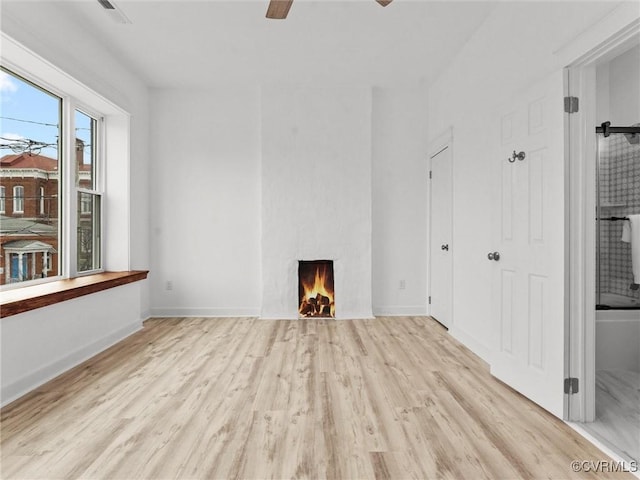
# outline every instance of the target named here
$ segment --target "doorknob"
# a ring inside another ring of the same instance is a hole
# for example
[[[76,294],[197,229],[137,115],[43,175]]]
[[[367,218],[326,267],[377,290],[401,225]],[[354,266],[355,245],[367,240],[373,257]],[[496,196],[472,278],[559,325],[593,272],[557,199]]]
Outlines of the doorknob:
[[[445,244],[441,245],[441,250],[449,251],[447,250],[449,250],[449,246],[448,244]]]
[[[490,252],[487,256],[488,259],[490,260],[499,261],[500,257],[500,256],[499,252]]]

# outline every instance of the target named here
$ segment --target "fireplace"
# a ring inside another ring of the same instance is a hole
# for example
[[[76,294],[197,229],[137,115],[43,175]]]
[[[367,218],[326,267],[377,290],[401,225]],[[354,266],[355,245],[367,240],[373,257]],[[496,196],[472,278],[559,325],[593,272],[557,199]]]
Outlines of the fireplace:
[[[334,279],[333,260],[320,260],[306,261],[300,260],[298,268],[299,312],[299,318],[320,317],[335,318]]]

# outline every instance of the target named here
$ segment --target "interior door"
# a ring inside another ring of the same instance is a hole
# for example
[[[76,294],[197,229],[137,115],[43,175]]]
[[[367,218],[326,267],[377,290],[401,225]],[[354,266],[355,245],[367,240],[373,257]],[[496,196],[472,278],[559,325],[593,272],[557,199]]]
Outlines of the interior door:
[[[559,73],[519,94],[499,111],[494,121],[498,148],[494,158],[495,197],[493,203],[493,247],[486,257],[492,264],[493,301],[496,337],[491,364],[492,374],[557,416],[563,416],[564,336],[564,158],[563,140],[562,77]]]
[[[431,156],[430,187],[430,257],[431,261],[430,270],[430,315],[442,324],[448,327],[451,321],[452,279],[452,244],[451,240],[452,220],[452,164],[451,147],[447,145]]]

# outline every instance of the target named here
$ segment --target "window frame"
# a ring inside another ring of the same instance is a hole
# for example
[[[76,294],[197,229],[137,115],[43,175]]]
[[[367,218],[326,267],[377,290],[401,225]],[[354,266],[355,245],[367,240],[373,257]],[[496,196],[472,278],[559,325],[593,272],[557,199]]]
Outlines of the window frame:
[[[65,92],[19,65],[0,56],[0,66],[4,72],[17,77],[44,91],[60,98],[61,104],[59,139],[60,154],[58,160],[59,181],[58,192],[58,274],[44,278],[0,285],[0,291],[13,289],[65,279],[97,274],[105,271],[105,260],[104,229],[106,204],[105,197],[104,166],[106,155],[106,136],[105,115],[92,108],[75,96]],[[77,257],[77,232],[78,228],[77,215],[77,204],[78,192],[86,190],[76,185],[75,150],[75,110],[80,111],[97,120],[95,133],[97,146],[93,145],[95,166],[93,166],[94,184],[95,190],[88,190],[100,196],[99,229],[100,234],[98,246],[99,268],[78,272]],[[15,185],[23,188],[22,211],[15,211],[15,194],[12,202],[14,209],[12,213],[24,213],[24,185]],[[96,99],[102,100],[97,93],[92,92]]]
[[[99,237],[96,245],[98,251],[92,253],[98,256],[98,267],[94,269],[79,271],[77,263],[78,258],[77,243],[77,236],[74,242],[75,248],[75,256],[73,268],[75,268],[75,276],[80,276],[104,272],[104,260],[103,256],[104,248],[104,237],[103,233],[104,225],[104,201],[105,185],[103,171],[103,167],[105,155],[105,123],[103,115],[78,102],[74,102],[72,113],[75,133],[75,115],[77,111],[95,120],[95,129],[92,133],[91,147],[92,151],[92,188],[80,187],[79,172],[76,177],[76,161],[74,155],[73,166],[73,173],[74,177],[72,194],[76,201],[76,207],[74,211],[76,218],[76,236],[79,229],[77,214],[82,213],[82,205],[77,205],[78,198],[80,193],[91,195],[99,201],[97,228]],[[76,137],[74,133],[73,148],[75,152]],[[94,202],[91,214],[96,215]]]
[[[0,186],[0,214],[5,214],[6,212],[6,191],[5,186]]]

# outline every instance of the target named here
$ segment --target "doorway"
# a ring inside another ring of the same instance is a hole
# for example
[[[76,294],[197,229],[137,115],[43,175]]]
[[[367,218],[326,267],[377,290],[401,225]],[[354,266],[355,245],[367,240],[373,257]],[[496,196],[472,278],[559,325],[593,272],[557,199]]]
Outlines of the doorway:
[[[430,316],[447,328],[451,325],[452,313],[452,280],[453,276],[452,249],[452,152],[451,137],[438,145],[430,156],[430,170],[429,174],[430,192],[430,277],[429,312]]]
[[[568,362],[570,377],[578,383],[578,391],[568,397],[568,418],[628,462],[640,462],[640,310],[636,310],[637,284],[633,274],[630,237],[623,232],[629,229],[629,218],[640,213],[640,197],[636,198],[640,188],[640,145],[636,146],[634,137],[626,136],[635,125],[640,123],[640,93],[637,86],[640,82],[640,27],[636,22],[610,40],[569,67],[566,72],[568,96],[577,99],[576,107],[567,117],[566,131],[568,135],[570,182],[567,216],[569,220],[567,234],[570,256],[569,274],[570,294],[569,314],[571,335]]]

